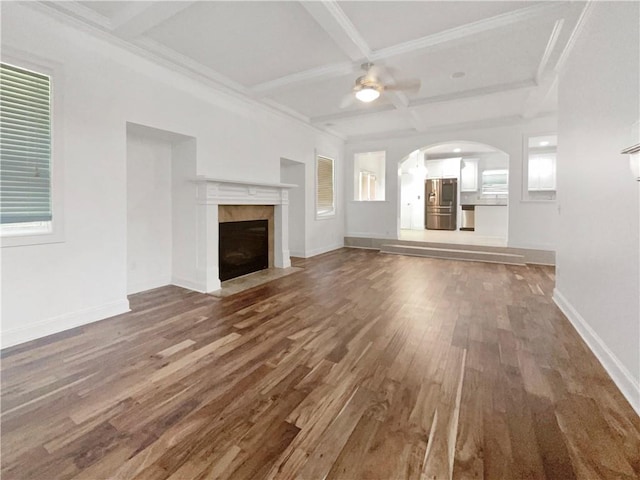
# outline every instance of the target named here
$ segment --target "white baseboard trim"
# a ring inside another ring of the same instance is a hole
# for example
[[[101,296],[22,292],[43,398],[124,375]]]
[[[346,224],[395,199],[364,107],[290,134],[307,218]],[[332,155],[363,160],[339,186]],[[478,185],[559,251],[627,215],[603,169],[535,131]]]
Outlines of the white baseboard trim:
[[[207,293],[206,289],[202,285],[195,281],[188,279],[173,276],[171,280],[171,284],[179,287],[194,291],[201,293]]]
[[[391,235],[380,234],[372,233],[357,232],[353,233],[345,233],[344,235],[345,237],[358,238],[374,239],[393,240],[398,240],[397,236]]]
[[[335,250],[339,249],[344,247],[344,242],[339,242],[341,243],[336,244],[307,251],[305,257],[303,258],[309,258],[315,256]]]
[[[1,347],[4,348],[16,345],[94,322],[130,311],[128,299],[125,299],[113,301],[103,305],[92,307],[60,315],[36,322],[32,324],[4,331],[0,340]]]
[[[161,277],[154,279],[136,283],[128,286],[127,294],[130,295],[141,292],[157,288],[171,284],[171,277]]]
[[[556,304],[568,319],[585,342],[608,373],[614,382],[639,416],[640,416],[640,383],[632,375],[600,337],[566,298],[556,289],[554,289],[553,299]]]

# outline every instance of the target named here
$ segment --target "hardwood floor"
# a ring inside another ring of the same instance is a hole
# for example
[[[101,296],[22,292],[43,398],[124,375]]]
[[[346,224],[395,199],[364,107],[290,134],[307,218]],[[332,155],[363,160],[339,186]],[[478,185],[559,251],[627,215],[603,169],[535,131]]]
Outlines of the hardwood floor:
[[[511,266],[386,255],[371,251],[344,249],[297,263],[305,270],[228,298],[216,298],[169,286],[130,297],[133,312],[2,351],[2,479],[291,479],[428,479],[468,478],[637,479],[640,475],[640,420],[550,298],[555,278],[552,268]]]

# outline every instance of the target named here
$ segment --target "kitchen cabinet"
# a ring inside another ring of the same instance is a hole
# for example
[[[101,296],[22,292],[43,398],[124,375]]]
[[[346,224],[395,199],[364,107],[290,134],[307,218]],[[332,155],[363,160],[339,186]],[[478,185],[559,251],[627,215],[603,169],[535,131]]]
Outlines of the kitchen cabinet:
[[[444,171],[444,165],[442,160],[430,160],[426,162],[427,173],[426,176],[427,179],[442,178]]]
[[[475,233],[482,236],[501,237],[506,238],[508,231],[508,210],[507,206],[491,205],[484,206],[482,205],[475,205]]]
[[[426,179],[446,178],[459,178],[460,172],[460,158],[451,158],[453,159],[432,160],[428,160],[424,163],[427,169]]]
[[[460,176],[461,180],[460,185],[461,192],[476,192],[478,189],[478,159],[464,159],[461,167]]]
[[[529,159],[528,176],[528,191],[556,191],[556,154],[547,154],[545,155],[531,155]]]

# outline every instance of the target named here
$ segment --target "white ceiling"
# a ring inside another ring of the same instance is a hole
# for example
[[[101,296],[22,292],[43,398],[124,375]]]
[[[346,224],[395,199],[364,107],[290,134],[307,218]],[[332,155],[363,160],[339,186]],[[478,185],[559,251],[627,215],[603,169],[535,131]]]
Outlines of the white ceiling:
[[[79,1],[71,2],[46,2],[47,6],[129,42],[188,71],[195,70],[217,84],[296,117],[315,126],[354,140],[386,134],[408,134],[460,124],[534,117],[556,110],[556,72],[572,43],[570,39],[585,4],[581,2],[487,2],[483,1],[301,2],[117,1]],[[356,101],[340,108],[362,71],[359,66],[367,60],[385,68],[380,79],[390,85],[419,79],[421,87],[413,92],[384,91],[381,98],[367,105]],[[454,72],[465,72],[460,78],[451,78]]]

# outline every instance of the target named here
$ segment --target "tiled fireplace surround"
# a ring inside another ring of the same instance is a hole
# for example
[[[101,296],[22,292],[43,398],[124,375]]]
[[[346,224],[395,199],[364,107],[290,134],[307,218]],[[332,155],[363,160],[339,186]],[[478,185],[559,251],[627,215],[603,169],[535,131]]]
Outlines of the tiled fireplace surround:
[[[248,220],[269,219],[269,266],[284,268],[291,266],[289,255],[288,206],[288,190],[296,185],[273,183],[251,183],[242,181],[224,180],[208,178],[197,178],[197,282],[201,291],[212,292],[220,289],[218,253],[219,235],[219,222]]]

